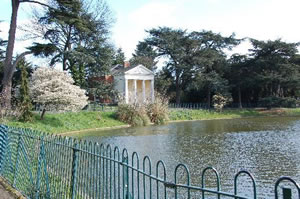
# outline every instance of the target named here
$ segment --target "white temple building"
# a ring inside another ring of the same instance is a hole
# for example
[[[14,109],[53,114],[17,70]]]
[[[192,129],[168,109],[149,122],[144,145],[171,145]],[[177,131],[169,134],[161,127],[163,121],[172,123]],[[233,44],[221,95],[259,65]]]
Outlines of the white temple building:
[[[126,103],[143,103],[147,101],[154,101],[154,73],[150,70],[142,65],[138,65],[133,67],[129,66],[129,62],[125,62],[124,66],[122,65],[117,65],[111,69],[111,75],[112,73],[115,88],[124,99]]]

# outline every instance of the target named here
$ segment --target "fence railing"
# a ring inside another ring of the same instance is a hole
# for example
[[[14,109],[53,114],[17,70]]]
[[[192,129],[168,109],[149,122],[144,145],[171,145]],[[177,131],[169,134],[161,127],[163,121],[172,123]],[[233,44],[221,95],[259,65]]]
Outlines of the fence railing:
[[[26,129],[19,129],[0,125],[0,175],[11,185],[29,198],[90,199],[95,198],[108,199],[125,199],[178,198],[226,198],[243,199],[258,198],[257,193],[257,187],[254,177],[248,172],[243,170],[237,173],[234,178],[232,192],[225,192],[221,190],[221,184],[219,174],[216,169],[209,167],[203,170],[201,178],[201,185],[195,185],[191,183],[189,168],[183,164],[178,164],[175,168],[172,178],[167,174],[166,166],[163,161],[159,161],[153,166],[151,160],[148,156],[140,158],[138,153],[134,152],[130,155],[126,149],[121,150],[117,147],[112,147],[108,145],[83,141],[68,137],[54,136]],[[281,177],[276,182],[274,188],[274,197],[287,199],[294,198],[300,198],[300,189],[298,184],[292,179],[288,177]],[[240,178],[245,175],[248,177],[252,192],[245,194],[238,183]],[[210,188],[207,183],[209,174],[215,175],[215,188]],[[292,183],[293,187],[281,187],[283,180]]]
[[[173,108],[190,109],[206,109],[213,108],[212,104],[211,103],[211,107],[208,107],[207,103],[178,103],[180,104],[173,103],[169,103],[169,108]],[[269,104],[257,103],[242,103],[242,107],[245,108],[272,108],[273,106],[267,105]],[[223,108],[240,108],[240,104],[238,103],[231,103],[227,105]],[[276,108],[292,108],[287,106],[286,107],[282,107],[274,106],[275,109]],[[294,108],[296,108],[295,106]]]

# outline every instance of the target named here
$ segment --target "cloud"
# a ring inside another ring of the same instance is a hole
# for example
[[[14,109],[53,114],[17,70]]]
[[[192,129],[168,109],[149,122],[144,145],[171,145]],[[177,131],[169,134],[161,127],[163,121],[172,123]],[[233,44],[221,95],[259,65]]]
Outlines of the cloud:
[[[174,2],[170,3],[162,1],[151,1],[134,10],[129,12],[127,16],[118,16],[118,21],[113,31],[114,32],[113,36],[117,45],[122,47],[124,51],[127,58],[130,58],[138,42],[139,41],[143,40],[146,35],[145,30],[156,27],[161,26],[176,26],[176,12],[178,9],[178,3]]]
[[[177,5],[179,4],[173,3],[173,4],[162,2],[151,2],[147,4],[146,4],[133,12],[128,16],[128,21],[129,19],[130,23],[138,27],[143,28],[150,28],[160,26],[166,26],[164,25],[172,26],[176,24],[176,17]]]

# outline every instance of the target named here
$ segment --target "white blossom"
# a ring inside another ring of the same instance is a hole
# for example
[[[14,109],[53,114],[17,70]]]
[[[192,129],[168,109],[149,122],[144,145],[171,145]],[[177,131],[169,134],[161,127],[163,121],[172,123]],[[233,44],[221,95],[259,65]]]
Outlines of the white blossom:
[[[85,94],[85,90],[84,90],[77,86],[73,85],[74,81],[71,76],[64,72],[56,70],[51,68],[46,67],[42,67],[36,69],[32,75],[30,83],[30,93],[33,101],[43,106],[47,109],[54,109],[58,111],[74,111],[82,109],[87,103],[88,98]]]

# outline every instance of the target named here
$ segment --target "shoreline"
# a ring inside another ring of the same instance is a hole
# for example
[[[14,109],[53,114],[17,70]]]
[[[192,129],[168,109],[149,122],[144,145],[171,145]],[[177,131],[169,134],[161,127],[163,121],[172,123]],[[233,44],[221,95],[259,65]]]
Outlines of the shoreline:
[[[128,128],[132,126],[128,124],[129,125],[110,126],[112,127],[101,127],[97,128],[85,129],[73,131],[66,132],[60,133],[58,133],[55,135],[64,136],[71,134],[75,134],[83,132],[95,131],[100,130],[98,131],[104,130],[117,129],[124,128]]]
[[[183,120],[171,120],[166,123],[166,124],[171,123],[183,122],[196,121],[203,121],[218,120],[222,120],[241,119],[248,119],[258,117],[260,118],[265,117],[299,117],[300,120],[300,116],[288,115],[262,115],[260,116],[251,116],[243,117],[225,118],[219,118],[201,119]],[[128,124],[129,125],[124,125],[108,127],[103,127],[87,129],[72,131],[61,133],[55,134],[61,136],[65,136],[69,135],[76,134],[84,132],[97,131],[116,129],[127,128],[134,127],[132,126]],[[150,125],[154,125],[154,123],[150,123]]]

